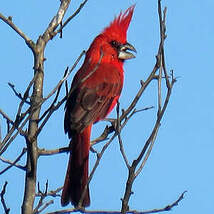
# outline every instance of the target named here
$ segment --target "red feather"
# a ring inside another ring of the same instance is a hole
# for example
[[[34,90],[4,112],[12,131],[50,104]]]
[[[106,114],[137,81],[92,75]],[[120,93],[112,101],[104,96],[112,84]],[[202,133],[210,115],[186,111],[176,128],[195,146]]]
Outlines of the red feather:
[[[90,201],[88,183],[88,160],[90,145],[90,137],[92,124],[106,117],[115,106],[119,98],[123,85],[124,74],[123,67],[124,60],[119,59],[118,51],[126,42],[126,34],[133,14],[134,6],[132,6],[123,13],[122,13],[111,23],[109,27],[105,28],[103,32],[95,38],[87,52],[85,60],[82,66],[76,74],[71,85],[71,93],[68,98],[66,104],[66,109],[64,123],[65,132],[66,132],[71,140],[70,145],[70,157],[61,200],[62,207],[66,205],[70,202],[76,207],[80,206],[85,207],[90,205]],[[86,191],[81,205],[79,203],[85,188],[86,186]]]

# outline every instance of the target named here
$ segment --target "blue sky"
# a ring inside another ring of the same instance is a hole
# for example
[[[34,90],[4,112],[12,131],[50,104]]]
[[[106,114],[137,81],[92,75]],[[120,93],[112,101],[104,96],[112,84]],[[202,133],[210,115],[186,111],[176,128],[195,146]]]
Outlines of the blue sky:
[[[137,178],[133,188],[134,193],[130,201],[130,208],[138,210],[150,209],[163,207],[176,200],[183,191],[187,190],[185,197],[170,213],[175,214],[198,213],[209,213],[213,210],[214,176],[212,168],[214,160],[213,152],[214,148],[213,135],[214,131],[213,114],[214,97],[213,88],[213,62],[214,36],[213,12],[214,4],[213,0],[201,1],[175,1],[163,0],[162,5],[167,7],[167,38],[165,44],[166,63],[168,70],[173,69],[177,79],[169,105],[161,125],[156,142],[150,157],[141,175]],[[128,33],[128,40],[137,50],[136,59],[128,61],[125,65],[125,82],[120,101],[122,108],[126,108],[140,87],[140,79],[145,80],[151,71],[154,65],[159,42],[159,27],[157,9],[157,0],[137,0],[99,1],[89,0],[85,7],[77,17],[73,19],[63,32],[63,39],[56,38],[48,44],[46,51],[44,96],[52,89],[63,75],[66,66],[71,66],[82,51],[87,49],[95,36],[99,34],[112,20],[121,11],[136,3],[136,8]],[[13,83],[20,92],[24,91],[33,74],[33,59],[32,54],[22,39],[15,34],[8,26],[0,21],[1,32],[0,37],[0,68],[1,72],[0,85],[0,108],[13,118],[17,109],[18,99],[8,87],[7,82]],[[116,139],[107,150],[90,185],[91,199],[91,209],[119,210],[121,205],[120,199],[123,195],[127,175],[127,171],[119,150]],[[35,41],[44,30],[56,11],[60,1],[18,1],[7,1],[1,3],[0,12],[7,16],[12,16],[15,24]],[[157,108],[156,85],[152,84],[147,90],[138,104],[137,108],[141,108],[154,105],[154,109],[140,113],[132,119],[122,133],[122,137],[125,149],[130,162],[137,156],[151,130]],[[38,180],[43,188],[48,178],[51,190],[63,185],[67,162],[67,154],[62,154],[51,157],[43,157],[39,159]],[[64,133],[63,126],[64,111],[62,107],[47,124],[39,138],[39,146],[51,149],[68,145],[68,139]],[[22,202],[24,179],[24,172],[14,168],[0,177],[0,187],[6,179],[8,183],[6,199],[12,213],[18,213]],[[21,151],[26,142],[19,136],[13,144],[4,155],[5,158],[13,160]],[[102,122],[93,127],[92,138],[98,136],[106,124]],[[73,13],[82,1],[72,1],[67,16]],[[57,199],[47,211],[53,211],[61,208]],[[4,134],[4,120],[0,117],[1,128]],[[91,168],[95,160],[91,154]],[[1,163],[0,170],[6,166]],[[115,117],[115,110],[110,116]],[[25,164],[25,157],[20,162]],[[71,82],[73,75],[67,80]],[[3,209],[0,205],[0,214]]]

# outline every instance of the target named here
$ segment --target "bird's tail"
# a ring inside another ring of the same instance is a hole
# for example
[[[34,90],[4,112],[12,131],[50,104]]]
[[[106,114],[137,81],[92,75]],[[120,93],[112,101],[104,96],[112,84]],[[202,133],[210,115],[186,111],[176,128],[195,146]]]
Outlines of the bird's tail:
[[[89,206],[90,204],[89,188],[87,184],[88,180],[88,163],[89,155],[90,143],[91,125],[86,128],[80,133],[75,133],[72,137],[72,141],[70,144],[70,156],[66,175],[63,189],[62,193],[61,202],[62,206],[66,206],[70,201],[75,207],[77,207],[84,191],[86,185],[87,185],[83,200],[81,206],[84,207]]]

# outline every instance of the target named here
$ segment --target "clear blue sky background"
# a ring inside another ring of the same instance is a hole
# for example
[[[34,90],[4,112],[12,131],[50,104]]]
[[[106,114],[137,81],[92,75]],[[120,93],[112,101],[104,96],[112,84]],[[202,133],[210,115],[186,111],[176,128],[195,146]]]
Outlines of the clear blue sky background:
[[[185,214],[192,213],[197,214],[213,212],[214,194],[214,174],[213,170],[214,150],[213,134],[214,130],[213,116],[214,94],[213,89],[214,33],[213,16],[214,0],[200,1],[190,0],[173,1],[163,0],[162,5],[167,7],[167,39],[165,45],[167,69],[173,69],[178,79],[160,129],[153,151],[142,173],[135,181],[130,204],[130,209],[143,210],[163,207],[176,200],[183,191],[188,190],[183,201],[169,213],[176,214]],[[46,51],[44,96],[52,89],[63,75],[65,67],[72,65],[83,49],[87,49],[94,37],[121,11],[136,3],[136,7],[133,19],[128,32],[128,41],[135,46],[138,52],[136,59],[128,61],[125,65],[125,84],[120,101],[122,109],[127,107],[140,86],[139,81],[145,79],[151,71],[154,65],[159,42],[159,27],[157,9],[157,0],[116,0],[105,0],[99,1],[89,0],[85,7],[77,17],[73,19],[63,32],[63,39],[56,38],[48,44]],[[20,92],[24,91],[33,74],[33,59],[32,54],[21,38],[5,24],[0,21],[0,70],[1,74],[0,83],[0,107],[13,119],[19,102],[8,87],[7,82],[13,83]],[[119,210],[121,206],[120,198],[123,196],[125,183],[127,178],[127,171],[119,150],[118,142],[115,140],[108,149],[104,156],[90,185],[91,195],[91,209]],[[44,1],[11,1],[1,1],[0,12],[7,16],[12,16],[15,24],[35,41],[44,30],[58,8],[59,1],[48,0]],[[130,161],[138,154],[150,132],[156,111],[156,87],[153,83],[148,89],[139,103],[138,108],[154,105],[155,109],[141,113],[134,117],[123,131],[122,136],[127,154]],[[39,161],[38,180],[43,189],[48,178],[50,189],[55,189],[63,184],[67,163],[67,154],[61,154],[50,157],[42,157]],[[64,133],[63,126],[64,111],[62,107],[51,119],[39,137],[39,146],[51,149],[68,145],[68,140]],[[0,187],[7,180],[9,184],[5,198],[12,213],[19,213],[23,196],[24,174],[21,170],[13,168],[0,177]],[[26,142],[19,136],[13,144],[4,155],[4,157],[13,160],[21,151]],[[97,137],[106,123],[102,122],[94,127],[92,137]],[[72,1],[67,16],[71,15],[82,1]],[[48,211],[60,209],[59,200],[55,200],[55,204],[49,207]],[[4,120],[0,117],[2,132],[5,132]],[[91,158],[91,166],[93,166],[94,160],[92,153]],[[0,163],[0,169],[5,168],[4,164]],[[20,163],[25,164],[25,157]],[[0,205],[0,213],[4,212]],[[110,116],[115,117],[115,111]],[[73,79],[71,75],[69,82]]]

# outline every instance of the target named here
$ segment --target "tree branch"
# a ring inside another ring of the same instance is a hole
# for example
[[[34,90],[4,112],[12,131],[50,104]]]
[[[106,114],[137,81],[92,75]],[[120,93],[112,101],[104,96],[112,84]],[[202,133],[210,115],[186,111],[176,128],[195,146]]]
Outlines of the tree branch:
[[[12,21],[12,17],[10,17],[6,18],[3,14],[0,13],[0,19],[12,28],[17,34],[23,38],[30,49],[34,52],[35,52],[35,45],[33,41],[15,25]]]
[[[184,199],[184,194],[188,191],[184,191],[179,197],[178,199],[171,204],[168,205],[162,208],[156,209],[147,210],[143,211],[130,210],[125,213],[127,214],[151,214],[156,213],[169,211],[176,206],[178,206],[179,202]],[[83,213],[90,214],[121,214],[121,212],[119,211],[107,211],[101,210],[103,211],[97,210],[87,210],[72,208],[73,209],[68,209],[60,210],[52,212],[46,213],[49,214],[58,214],[69,213],[73,213],[79,211],[79,212],[85,214]]]
[[[16,117],[15,122],[14,122],[12,127],[9,130],[7,134],[4,138],[0,145],[0,155],[4,153],[8,147],[13,141],[18,134],[20,129],[21,131],[22,129],[28,121],[31,115],[29,115],[23,122],[23,120],[30,111],[31,107],[29,107],[25,113],[21,113],[23,106],[26,100],[29,96],[29,92],[34,82],[37,77],[37,75],[36,73],[28,85],[24,93],[23,98],[20,103],[18,107],[18,112],[17,110]],[[19,132],[24,136],[26,136],[26,132],[24,131],[23,132]],[[12,137],[12,135],[17,128],[18,129],[18,133],[17,131]],[[4,114],[5,117],[8,118],[10,117],[6,116],[6,114]],[[20,125],[21,121],[23,123]]]
[[[0,194],[1,200],[2,205],[5,212],[5,214],[9,214],[10,210],[10,208],[7,208],[6,203],[4,197],[4,196],[6,192],[6,187],[8,183],[7,181],[6,181]]]
[[[20,169],[25,170],[26,168],[20,165],[18,165],[16,164],[26,152],[28,150],[25,148],[24,147],[21,153],[13,162],[9,160],[7,160],[0,156],[0,160],[5,163],[10,164],[9,166],[4,169],[5,170],[0,171],[0,175],[1,175],[12,167],[14,166]]]
[[[28,104],[30,104],[30,102],[25,99],[27,98],[23,98],[25,97],[20,94],[22,93],[17,92],[15,88],[15,85],[9,82],[8,83],[8,84],[16,96],[23,101]]]
[[[44,70],[44,59],[45,61],[44,53],[46,46],[47,42],[53,37],[51,35],[60,24],[67,10],[71,0],[61,0],[60,6],[58,11],[49,24],[47,28],[43,34],[38,39],[36,43],[36,49],[34,57],[34,75],[36,75],[36,78],[34,82],[33,91],[31,99],[31,103],[30,114],[28,129],[28,134],[26,138],[26,143],[28,151],[27,158],[27,165],[26,163],[27,168],[25,182],[25,189],[23,202],[22,207],[22,213],[25,214],[32,213],[35,197],[36,178],[37,172],[38,151],[37,141],[38,123],[41,107],[37,107],[35,111],[33,108],[38,105],[42,102],[43,96],[43,92]]]
[[[48,156],[61,153],[68,152],[69,151],[69,147],[64,147],[62,148],[50,150],[42,149],[38,149],[38,152],[39,156]]]
[[[158,52],[156,59],[156,63],[153,70],[150,75],[147,79],[146,82],[142,83],[142,87],[139,92],[139,96],[136,97],[136,102],[144,89],[144,85],[150,84],[151,79],[158,79],[158,105],[157,118],[153,129],[142,150],[136,160],[133,161],[130,168],[128,168],[129,172],[126,184],[126,187],[123,199],[122,200],[122,205],[121,212],[126,213],[129,209],[128,205],[131,194],[133,194],[132,190],[132,186],[136,178],[142,170],[150,154],[154,144],[160,125],[160,123],[167,107],[171,94],[172,88],[175,82],[175,81],[172,77],[171,83],[170,83],[165,64],[164,57],[164,41],[166,37],[165,33],[166,29],[165,24],[166,13],[166,9],[164,9],[164,20],[162,17],[161,0],[158,0],[158,10],[160,26],[160,42]],[[163,71],[165,76],[166,81],[167,95],[166,95],[163,107],[162,106],[162,96],[161,92],[162,88],[162,75]],[[159,74],[157,78],[156,73],[159,69]],[[133,102],[134,106],[136,104]],[[137,169],[138,165],[140,167]]]
[[[85,5],[86,4],[88,0],[85,0],[84,2],[80,4],[79,8],[66,20],[63,24],[61,24],[60,28],[56,31],[52,33],[52,37],[53,37],[57,34],[60,33],[60,38],[62,38],[62,31],[67,24],[77,15],[79,14],[79,13]]]

